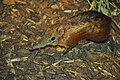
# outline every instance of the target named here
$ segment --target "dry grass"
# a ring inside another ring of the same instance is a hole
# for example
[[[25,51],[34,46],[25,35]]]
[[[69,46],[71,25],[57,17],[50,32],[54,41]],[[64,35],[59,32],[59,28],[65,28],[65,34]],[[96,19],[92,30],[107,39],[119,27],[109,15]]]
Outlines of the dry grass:
[[[62,52],[57,51],[54,47],[50,47],[36,51],[29,51],[28,47],[31,47],[38,42],[41,37],[42,34],[46,28],[48,26],[57,22],[61,22],[78,13],[92,9],[92,10],[96,10],[114,18],[114,19],[118,24],[120,27],[120,15],[119,17],[120,9],[120,1],[118,0],[110,0],[112,1],[104,0],[70,0],[1,0],[0,3],[0,66],[0,80],[9,80],[7,79],[14,80],[119,80],[120,78],[120,38],[119,34],[114,33],[112,37],[115,44],[113,45],[114,49],[113,48],[114,52],[112,50],[111,52],[111,47],[109,41],[104,43],[96,43],[90,42],[87,44],[78,45],[70,51],[64,57],[60,57]],[[116,16],[118,17],[113,17]]]

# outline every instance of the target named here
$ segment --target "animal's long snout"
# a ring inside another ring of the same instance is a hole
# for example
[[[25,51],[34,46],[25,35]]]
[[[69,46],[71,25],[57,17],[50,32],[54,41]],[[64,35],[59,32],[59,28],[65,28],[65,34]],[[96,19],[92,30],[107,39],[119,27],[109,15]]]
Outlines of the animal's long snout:
[[[45,45],[38,43],[38,44],[29,49],[29,50],[33,51],[31,50],[37,50],[37,49],[45,47],[47,45]]]

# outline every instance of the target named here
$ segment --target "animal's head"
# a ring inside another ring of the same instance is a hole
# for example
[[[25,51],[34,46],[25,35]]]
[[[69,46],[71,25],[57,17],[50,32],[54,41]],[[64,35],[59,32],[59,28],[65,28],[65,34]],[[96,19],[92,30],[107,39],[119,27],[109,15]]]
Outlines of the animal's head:
[[[42,39],[38,42],[39,43],[32,48],[32,49],[45,48],[43,47],[49,46],[53,46],[60,45],[60,40],[61,42],[62,37],[64,34],[64,28],[61,26],[54,26],[56,27],[49,28],[47,29],[41,38]]]

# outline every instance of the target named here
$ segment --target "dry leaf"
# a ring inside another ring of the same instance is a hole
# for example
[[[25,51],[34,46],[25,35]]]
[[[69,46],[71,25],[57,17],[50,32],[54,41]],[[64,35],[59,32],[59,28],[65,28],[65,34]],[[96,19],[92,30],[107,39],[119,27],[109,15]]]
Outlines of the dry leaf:
[[[11,5],[15,4],[15,0],[3,0],[3,4]]]

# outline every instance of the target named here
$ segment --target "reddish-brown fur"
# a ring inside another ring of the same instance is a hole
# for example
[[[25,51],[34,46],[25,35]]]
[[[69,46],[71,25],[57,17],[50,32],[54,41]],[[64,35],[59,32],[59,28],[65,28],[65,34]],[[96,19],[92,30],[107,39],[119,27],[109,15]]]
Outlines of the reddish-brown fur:
[[[50,45],[56,46],[54,45],[64,46],[65,48],[69,48],[79,43],[79,42],[83,42],[87,40],[91,40],[95,42],[102,42],[108,40],[108,38],[110,35],[112,27],[113,29],[117,29],[119,30],[115,30],[120,32],[120,30],[111,19],[111,18],[101,13],[94,11],[86,11],[88,12],[84,12],[72,17],[68,20],[65,22],[52,25],[48,30],[47,30],[45,35],[43,35],[42,39],[38,45],[34,46],[33,49],[40,48]],[[55,40],[51,40],[54,36]]]

